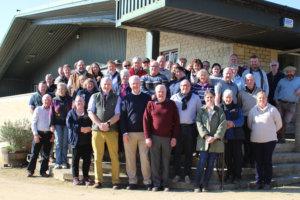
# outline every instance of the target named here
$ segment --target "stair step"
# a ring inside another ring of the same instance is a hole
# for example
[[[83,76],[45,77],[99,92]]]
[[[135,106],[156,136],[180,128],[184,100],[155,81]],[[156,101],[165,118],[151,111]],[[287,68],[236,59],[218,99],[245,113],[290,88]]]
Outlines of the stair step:
[[[275,148],[274,152],[294,152],[295,148],[295,139],[286,139],[286,143],[277,143]]]
[[[273,155],[273,161],[272,159],[273,164],[288,163],[300,163],[300,153],[298,152],[275,152]]]

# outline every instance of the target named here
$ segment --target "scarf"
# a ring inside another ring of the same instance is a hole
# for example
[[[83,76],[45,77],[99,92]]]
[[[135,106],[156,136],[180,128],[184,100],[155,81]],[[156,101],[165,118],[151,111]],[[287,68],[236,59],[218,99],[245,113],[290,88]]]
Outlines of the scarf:
[[[189,93],[185,95],[180,92],[179,91],[179,95],[182,99],[181,98],[182,104],[182,110],[186,110],[187,108],[187,104],[189,100],[190,100],[192,96],[192,92],[190,91]]]

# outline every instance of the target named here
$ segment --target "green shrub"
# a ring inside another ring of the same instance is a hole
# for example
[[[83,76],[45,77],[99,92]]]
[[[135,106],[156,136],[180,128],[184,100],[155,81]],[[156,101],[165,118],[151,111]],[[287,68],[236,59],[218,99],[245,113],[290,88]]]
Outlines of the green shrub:
[[[4,123],[5,124],[0,127],[0,139],[3,141],[8,142],[12,149],[17,150],[26,148],[31,142],[33,138],[29,120],[19,120],[14,122],[8,121],[4,122]]]

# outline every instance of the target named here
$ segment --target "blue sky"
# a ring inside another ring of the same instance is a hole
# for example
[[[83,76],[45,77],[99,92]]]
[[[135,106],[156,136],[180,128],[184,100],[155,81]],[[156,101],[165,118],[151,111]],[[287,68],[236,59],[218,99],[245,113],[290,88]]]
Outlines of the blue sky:
[[[20,10],[25,10],[51,3],[61,1],[73,1],[71,0],[9,0],[4,3],[3,3],[0,9],[0,43],[2,42],[3,38],[7,32],[10,25],[15,14],[17,9]],[[300,11],[300,0],[269,0],[269,1],[280,4],[299,9]]]

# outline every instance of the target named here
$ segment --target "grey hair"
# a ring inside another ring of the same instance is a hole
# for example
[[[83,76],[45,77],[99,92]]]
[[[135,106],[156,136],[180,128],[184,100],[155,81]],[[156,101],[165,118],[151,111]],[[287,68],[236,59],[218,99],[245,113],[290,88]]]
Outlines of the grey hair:
[[[99,85],[102,85],[105,81],[109,80],[112,84],[112,80],[108,77],[105,77],[101,78],[101,84]]]
[[[130,74],[128,70],[127,69],[123,69],[122,71],[121,69],[120,76],[120,77],[124,75],[128,75],[129,77]]]
[[[163,88],[167,91],[167,89],[165,85],[160,84],[155,87],[155,91],[156,91],[158,87],[162,87]]]
[[[45,78],[46,80],[49,76],[50,77],[52,78],[52,74],[46,74]]]
[[[129,84],[133,84],[131,83],[135,80],[139,80],[140,82],[140,79],[138,75],[134,75],[130,77],[129,80]]]
[[[138,62],[136,61],[140,62],[143,60],[139,57],[137,56],[136,56],[134,58],[133,56],[132,62]]]
[[[207,70],[206,69],[202,69],[198,71],[196,76],[197,78],[197,82],[201,81],[200,80],[200,77],[201,73],[205,73],[207,78],[207,81],[206,82],[210,85],[212,85],[212,83],[209,77],[209,74]]]
[[[255,77],[250,73],[249,73],[245,75],[244,80],[245,82],[246,80],[251,78],[255,80]]]
[[[275,63],[279,66],[279,62],[276,60],[272,60],[269,65],[271,66],[274,62]]]
[[[51,100],[52,99],[50,95],[49,94],[45,94],[44,96],[43,94],[42,100],[47,99],[45,98],[49,96]]]
[[[223,93],[222,95],[223,97],[224,98],[228,96],[232,96],[233,98],[233,94],[232,90],[228,89],[226,89]]]

